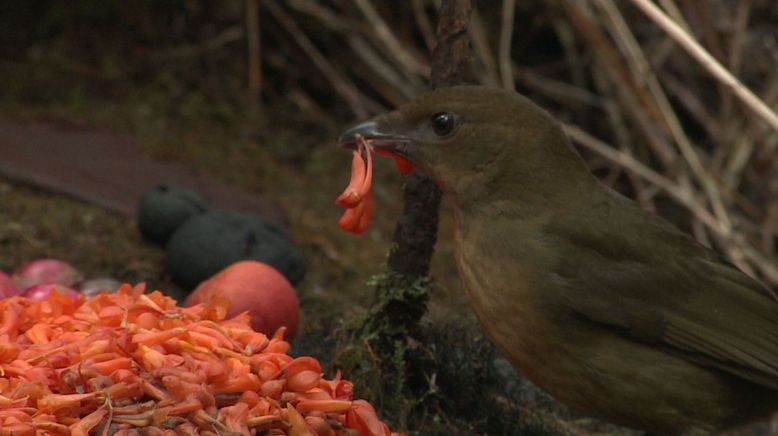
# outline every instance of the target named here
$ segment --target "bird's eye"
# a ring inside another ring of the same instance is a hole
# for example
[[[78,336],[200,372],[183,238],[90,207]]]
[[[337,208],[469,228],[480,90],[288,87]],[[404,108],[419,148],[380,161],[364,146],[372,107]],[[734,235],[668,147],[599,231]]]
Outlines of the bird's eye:
[[[431,118],[431,122],[433,130],[437,136],[445,136],[450,134],[454,129],[456,125],[456,119],[454,114],[447,112],[441,112],[434,114]]]

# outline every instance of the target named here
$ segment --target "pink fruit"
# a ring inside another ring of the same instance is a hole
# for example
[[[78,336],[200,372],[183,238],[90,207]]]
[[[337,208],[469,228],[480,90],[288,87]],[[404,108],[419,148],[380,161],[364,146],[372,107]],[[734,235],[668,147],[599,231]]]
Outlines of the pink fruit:
[[[81,274],[71,265],[59,259],[45,258],[34,260],[26,263],[16,268],[12,274],[15,284],[18,289],[26,289],[35,285],[52,283],[61,285],[66,287],[70,287],[81,280]]]
[[[38,284],[28,288],[21,294],[22,296],[36,301],[47,300],[54,289],[60,293],[68,296],[75,300],[76,300],[81,296],[78,292],[68,287],[57,284]]]
[[[19,290],[15,285],[11,277],[7,274],[1,271],[0,272],[0,299],[12,296],[19,294]]]

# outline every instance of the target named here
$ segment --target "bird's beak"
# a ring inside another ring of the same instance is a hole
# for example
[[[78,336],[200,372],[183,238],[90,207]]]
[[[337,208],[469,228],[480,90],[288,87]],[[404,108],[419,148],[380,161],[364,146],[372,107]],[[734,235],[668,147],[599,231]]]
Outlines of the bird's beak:
[[[349,128],[342,133],[339,138],[338,143],[340,147],[351,149],[355,149],[359,135],[370,142],[374,149],[378,151],[403,157],[409,157],[409,146],[414,142],[410,138],[399,133],[393,132],[391,128],[379,120],[374,119],[356,125]]]

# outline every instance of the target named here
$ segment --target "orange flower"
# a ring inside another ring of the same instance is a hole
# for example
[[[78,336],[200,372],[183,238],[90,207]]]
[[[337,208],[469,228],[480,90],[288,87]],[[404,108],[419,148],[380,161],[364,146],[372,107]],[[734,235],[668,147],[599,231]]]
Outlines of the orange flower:
[[[280,329],[270,338],[251,329],[246,315],[224,320],[228,301],[216,298],[205,305],[183,308],[159,292],[144,294],[145,287],[124,285],[114,294],[101,294],[89,300],[72,301],[54,293],[48,301],[31,301],[17,296],[0,301],[0,436],[21,436],[41,434],[85,436],[93,433],[130,435],[138,428],[151,435],[196,435],[203,431],[249,435],[253,433],[332,436],[388,434],[388,427],[376,417],[375,411],[365,401],[353,401],[351,384],[338,373],[333,380],[324,379],[319,361],[308,356],[294,358],[288,355],[289,343],[282,338],[286,329]],[[370,191],[364,180],[355,191],[358,196]],[[332,422],[344,423],[346,427],[330,426]]]

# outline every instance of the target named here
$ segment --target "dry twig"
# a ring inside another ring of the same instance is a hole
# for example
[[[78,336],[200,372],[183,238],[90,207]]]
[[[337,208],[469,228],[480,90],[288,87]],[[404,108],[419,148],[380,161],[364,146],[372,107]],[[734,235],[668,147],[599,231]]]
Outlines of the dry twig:
[[[246,31],[248,66],[248,87],[255,102],[259,102],[258,96],[261,89],[261,58],[259,10],[258,0],[245,0]]]
[[[327,78],[333,85],[336,91],[349,105],[351,109],[358,118],[366,118],[372,109],[373,112],[380,110],[380,106],[370,103],[365,97],[361,95],[357,88],[340,74],[327,59],[315,46],[293,19],[288,15],[272,0],[267,0],[264,4],[267,9],[274,17],[289,33],[314,64]],[[372,106],[369,110],[368,106]]]
[[[499,45],[499,55],[500,73],[503,88],[513,91],[515,90],[514,78],[511,61],[511,43],[515,21],[514,16],[516,4],[514,0],[503,0],[502,17]]]
[[[748,107],[769,124],[774,130],[778,131],[778,115],[725,68],[685,31],[649,0],[631,0],[637,6],[659,26],[664,30],[712,75],[725,86],[731,89],[742,101]]]

